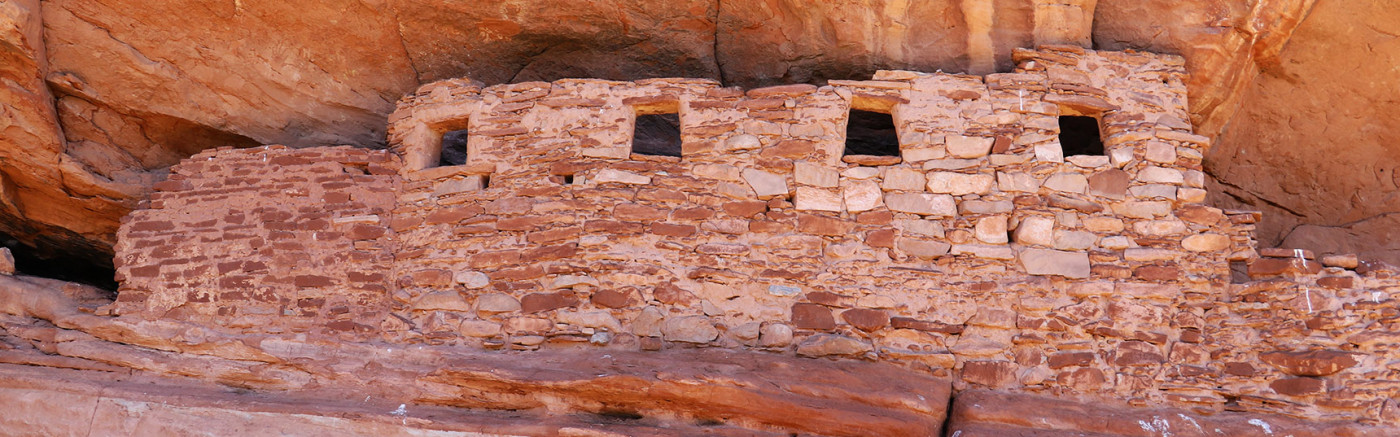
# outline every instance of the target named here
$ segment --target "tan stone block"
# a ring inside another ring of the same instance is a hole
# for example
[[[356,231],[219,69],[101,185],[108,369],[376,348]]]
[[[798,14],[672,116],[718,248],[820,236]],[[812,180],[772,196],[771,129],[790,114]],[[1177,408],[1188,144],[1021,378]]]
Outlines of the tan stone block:
[[[944,229],[940,221],[932,220],[909,219],[894,221],[894,226],[906,235],[921,235],[941,238],[944,237]]]
[[[778,196],[786,196],[789,192],[786,177],[780,174],[776,174],[756,169],[744,169],[741,173],[746,182],[748,183],[759,198],[764,198]]]
[[[935,172],[928,175],[927,190],[934,193],[942,193],[956,195],[979,194],[986,194],[990,192],[995,181],[994,175],[988,174],[968,174],[949,172]]]
[[[902,153],[903,161],[911,163],[920,162],[945,158],[947,155],[946,149],[941,146],[930,146],[919,148],[907,148],[903,149]]]
[[[797,187],[794,199],[794,207],[799,210],[807,210],[841,212],[843,203],[841,196],[835,192],[826,189],[807,187]]]
[[[651,183],[651,177],[621,170],[609,169],[601,169],[591,180],[596,183],[603,183],[614,182],[626,184],[643,185]]]
[[[1002,245],[962,244],[952,245],[951,253],[955,255],[969,255],[977,258],[1001,260],[1014,260],[1016,257],[1016,253],[1010,246]]]
[[[1014,233],[1015,242],[1025,245],[1054,246],[1054,219],[1048,217],[1034,216],[1030,216],[1021,219]]]
[[[878,184],[872,180],[861,180],[845,184],[842,190],[842,196],[844,200],[846,210],[852,212],[859,212],[871,210],[881,206],[883,199],[883,192]]]
[[[841,172],[841,176],[846,178],[862,180],[875,178],[879,175],[880,171],[878,168],[872,167],[858,166],[860,167],[852,167]]]
[[[1050,176],[1044,183],[1043,186],[1052,190],[1071,193],[1083,193],[1087,187],[1088,183],[1087,179],[1084,175],[1077,173],[1058,173]]]
[[[750,134],[743,134],[730,137],[724,142],[725,150],[749,150],[761,148],[761,144],[758,137]]]
[[[1104,155],[1073,155],[1065,158],[1066,161],[1079,167],[1089,169],[1094,169],[1108,166],[1110,163],[1109,157]]]
[[[1156,199],[1177,200],[1178,189],[1174,185],[1160,184],[1148,184],[1130,187],[1129,193],[1133,198],[1142,199]]]
[[[1120,233],[1124,228],[1124,222],[1120,219],[1112,217],[1086,217],[1081,220],[1083,227],[1091,232],[1108,233]]]
[[[467,312],[471,311],[471,307],[460,294],[455,291],[439,291],[425,294],[414,301],[412,308],[413,311],[440,311]]]
[[[1159,261],[1168,261],[1177,259],[1181,254],[1175,251],[1163,249],[1151,248],[1129,248],[1124,250],[1124,259],[1128,261],[1146,262]]]
[[[1184,221],[1173,219],[1161,220],[1140,221],[1133,224],[1134,231],[1141,235],[1154,236],[1171,236],[1184,234],[1189,231]]]
[[[923,162],[922,170],[956,170],[974,168],[984,165],[984,161],[977,159],[937,159]]]
[[[1033,174],[1017,172],[999,172],[996,174],[998,189],[1002,192],[1035,192],[1039,190],[1039,183]]]
[[[463,320],[459,325],[459,333],[464,336],[482,338],[493,337],[501,334],[501,325],[497,323],[483,320]]]
[[[731,165],[723,164],[698,164],[693,167],[691,171],[692,175],[700,177],[720,180],[737,182],[742,180],[742,176],[739,168]]]
[[[1110,159],[1110,163],[1115,167],[1122,168],[1131,163],[1135,160],[1135,148],[1130,146],[1123,146],[1111,147],[1106,145],[1108,155]]]
[[[1151,141],[1146,144],[1145,151],[1145,159],[1152,162],[1171,164],[1176,162],[1177,158],[1176,147],[1171,144],[1159,141]]]
[[[957,213],[956,204],[952,196],[945,194],[911,193],[885,193],[885,203],[891,211],[912,213],[926,216],[943,217],[954,217]]]
[[[1181,188],[1176,191],[1176,199],[1183,202],[1192,203],[1199,203],[1204,202],[1208,193],[1206,190],[1197,188]]]
[[[1171,211],[1171,203],[1163,201],[1129,201],[1112,205],[1113,211],[1119,215],[1132,218],[1149,219],[1168,215]]]
[[[1182,240],[1182,246],[1184,249],[1196,252],[1213,252],[1223,250],[1230,246],[1231,241],[1229,237],[1224,235],[1211,233],[1192,235]]]
[[[908,238],[899,238],[896,242],[896,247],[901,251],[909,255],[925,259],[935,258],[947,254],[950,250],[952,246],[947,243],[936,241],[923,240]]]
[[[720,194],[730,198],[742,200],[751,199],[755,198],[755,194],[749,185],[733,182],[723,181],[718,183],[716,191]]]
[[[1123,236],[1110,236],[1100,239],[1099,244],[1100,247],[1112,250],[1123,250],[1135,246],[1135,242],[1130,238]]]
[[[1090,263],[1087,253],[1079,252],[1071,252],[1043,249],[1025,249],[1018,254],[1022,264],[1028,274],[1037,275],[1056,275],[1071,278],[1087,278],[1090,273]]]
[[[982,137],[976,137],[957,135],[948,135],[945,140],[945,146],[948,154],[960,158],[980,158],[988,155],[994,142],[994,138]]]
[[[1040,144],[1033,147],[1037,162],[1046,162],[1057,163],[1064,162],[1064,158],[1062,146],[1056,141],[1051,143]]]
[[[1055,234],[1053,247],[1060,250],[1082,251],[1090,249],[1098,239],[1097,235],[1084,231],[1059,229],[1055,231]]]
[[[976,222],[974,234],[977,239],[985,243],[994,244],[1004,244],[1008,243],[1008,232],[1007,227],[1008,221],[1008,217],[1004,215],[997,215],[995,216],[985,217],[981,218]]]
[[[808,185],[816,187],[830,188],[834,188],[838,186],[840,177],[840,173],[835,169],[822,165],[797,160],[794,164],[794,176],[797,183],[801,185]]]
[[[886,190],[921,191],[925,189],[926,180],[923,171],[905,168],[895,167],[885,170],[882,182],[882,188]]]
[[[1153,166],[1149,166],[1141,169],[1138,173],[1136,179],[1138,182],[1149,183],[1183,184],[1184,177],[1181,171],[1173,169]]]

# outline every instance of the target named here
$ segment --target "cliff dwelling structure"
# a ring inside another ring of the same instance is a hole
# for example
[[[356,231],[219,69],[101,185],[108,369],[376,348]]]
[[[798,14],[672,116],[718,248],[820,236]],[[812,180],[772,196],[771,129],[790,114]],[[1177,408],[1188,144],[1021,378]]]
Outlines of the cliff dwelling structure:
[[[1142,50],[1089,48],[1095,1],[1034,2],[1035,29],[1018,49],[986,35],[966,39],[965,73],[878,68],[864,80],[829,78],[772,84],[698,78],[518,80],[528,67],[490,85],[467,76],[427,80],[386,108],[378,145],[280,144],[203,128],[182,128],[189,153],[164,149],[139,156],[74,148],[56,160],[71,176],[131,157],[158,171],[106,174],[88,201],[127,203],[110,232],[41,222],[1,231],[18,240],[87,245],[108,237],[116,289],[36,276],[30,252],[0,261],[0,435],[87,435],[996,436],[1389,436],[1400,432],[1400,270],[1378,257],[1263,238],[1267,212],[1241,207],[1240,186],[1221,182],[1211,162],[1226,128],[1203,120],[1188,57]],[[1,218],[39,215],[23,179],[0,177]],[[78,73],[46,75],[43,91],[100,100]],[[99,106],[70,100],[59,110],[89,113],[103,135],[122,136]],[[1000,9],[963,6],[966,25],[985,27]],[[145,136],[182,123],[147,113]],[[80,268],[50,262],[51,276],[81,279]],[[0,111],[0,132],[19,110],[15,99]],[[0,12],[24,11],[38,1],[0,2]]]

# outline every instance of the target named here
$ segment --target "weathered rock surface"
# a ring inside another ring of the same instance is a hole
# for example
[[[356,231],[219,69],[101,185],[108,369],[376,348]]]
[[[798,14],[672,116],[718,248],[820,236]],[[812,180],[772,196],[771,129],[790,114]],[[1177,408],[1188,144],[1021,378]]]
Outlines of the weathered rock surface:
[[[1400,77],[1392,68],[1400,62],[1400,25],[1400,13],[1388,2],[1319,0],[1286,44],[1278,46],[1269,62],[1261,63],[1258,78],[1240,89],[1240,108],[1207,156],[1207,170],[1220,185],[1212,191],[1214,204],[1232,207],[1242,205],[1266,212],[1259,226],[1259,240],[1265,245],[1307,248],[1326,253],[1357,253],[1364,259],[1400,262],[1400,173],[1400,121],[1387,115],[1400,95]]]
[[[1236,412],[1224,412],[1208,415],[1185,409],[1160,409],[1135,408],[1119,404],[1097,402],[1085,403],[1026,394],[1011,394],[980,390],[969,390],[960,393],[955,399],[949,418],[949,435],[968,437],[993,436],[1144,436],[1296,436],[1380,436],[1394,434],[1394,429],[1365,426],[1350,422],[1310,422],[1277,415]]]

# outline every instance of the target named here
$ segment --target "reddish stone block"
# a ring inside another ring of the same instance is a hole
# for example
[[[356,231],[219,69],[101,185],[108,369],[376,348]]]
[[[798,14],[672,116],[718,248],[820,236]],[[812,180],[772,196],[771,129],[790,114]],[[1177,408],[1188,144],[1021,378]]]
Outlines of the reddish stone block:
[[[584,224],[584,231],[590,233],[594,233],[624,235],[637,234],[642,233],[643,225],[639,223],[630,223],[608,220],[590,220]]]
[[[327,287],[335,284],[335,280],[331,277],[316,275],[299,275],[294,278],[293,283],[296,287],[305,288]]]
[[[1113,363],[1119,366],[1145,366],[1158,365],[1164,363],[1165,359],[1158,347],[1146,342],[1138,341],[1124,341],[1119,344],[1116,351],[1116,357]]]
[[[1012,361],[970,361],[965,363],[961,373],[962,379],[967,382],[997,388],[1004,387],[1015,381],[1015,371],[1017,367]]]
[[[521,299],[521,310],[525,313],[537,313],[562,308],[574,306],[579,303],[577,297],[570,291],[560,291],[562,292],[544,293],[533,293],[525,295]]]
[[[815,304],[805,303],[797,303],[792,306],[792,317],[791,321],[794,326],[800,329],[808,329],[825,331],[829,331],[835,328],[835,321],[830,310],[824,306]]]
[[[521,256],[520,252],[516,250],[503,250],[501,251],[495,251],[483,252],[473,255],[468,258],[468,265],[472,268],[476,269],[496,267],[511,264],[515,264],[520,262]]]
[[[1220,210],[1203,205],[1192,205],[1186,205],[1176,209],[1174,213],[1179,219],[1192,223],[1207,226],[1214,226],[1226,217]]]
[[[527,241],[538,244],[545,244],[574,239],[582,234],[582,227],[578,226],[570,226],[532,232],[526,236]]]
[[[683,208],[677,209],[671,213],[671,218],[674,220],[705,220],[713,217],[715,213],[712,209],[704,207],[693,207],[691,208]]]
[[[663,220],[668,214],[663,210],[648,206],[630,203],[623,203],[614,207],[612,214],[614,218],[625,221],[641,221],[645,222]]]
[[[131,232],[158,232],[171,231],[175,229],[175,225],[169,221],[144,221],[136,223],[129,228]]]
[[[419,286],[438,287],[453,285],[453,277],[452,272],[444,269],[425,269],[412,272],[410,275],[414,285]]]
[[[995,154],[1003,154],[1010,150],[1012,143],[1012,138],[1004,135],[1002,136],[997,136],[995,139],[990,153]],[[976,98],[981,96],[973,96],[970,98]],[[976,93],[968,92],[970,94],[974,94]]]
[[[855,217],[858,224],[887,225],[893,222],[893,213],[889,211],[868,211],[859,214]]]
[[[1180,269],[1175,265],[1149,265],[1136,268],[1133,272],[1133,276],[1143,280],[1154,281],[1175,281],[1179,280],[1181,273]]]
[[[500,282],[521,281],[539,278],[545,276],[547,273],[543,267],[536,265],[523,266],[523,267],[503,269],[489,274],[489,278],[494,282]]]
[[[477,216],[483,212],[483,208],[475,205],[468,205],[464,206],[439,209],[427,215],[425,220],[427,224],[440,224],[457,223],[464,219]]]
[[[1265,353],[1260,355],[1261,360],[1280,369],[1285,373],[1296,376],[1327,376],[1332,375],[1359,364],[1354,353],[1334,350],[1312,350],[1310,351],[1280,351]]]
[[[1087,366],[1093,363],[1095,356],[1092,352],[1062,352],[1049,355],[1047,360],[1048,366],[1052,369],[1058,369],[1070,366]]]
[[[498,230],[511,231],[525,231],[537,229],[553,221],[553,217],[541,216],[535,216],[527,216],[507,218],[502,218],[496,221],[496,226]]]
[[[1106,378],[1103,372],[1096,368],[1085,367],[1070,371],[1057,374],[1056,379],[1059,383],[1076,391],[1081,392],[1092,392],[1103,388],[1106,382]]]
[[[1307,396],[1320,394],[1325,391],[1325,382],[1321,379],[1309,377],[1298,377],[1296,378],[1283,378],[1275,381],[1270,384],[1270,388],[1277,393],[1290,396]]]
[[[1316,280],[1316,284],[1323,287],[1334,289],[1348,289],[1354,286],[1352,277],[1348,276],[1341,277],[1321,277]]]
[[[564,244],[548,246],[524,251],[520,257],[521,261],[528,262],[536,262],[573,257],[577,251],[577,243],[567,243]]]
[[[643,189],[638,192],[637,197],[640,200],[645,200],[659,202],[671,202],[680,203],[689,201],[687,195],[677,190],[667,189]]]
[[[751,217],[757,214],[763,213],[768,210],[768,206],[767,202],[759,201],[738,201],[723,204],[720,208],[728,214],[740,217]]]
[[[1130,180],[1130,176],[1125,171],[1118,169],[1110,169],[1094,174],[1088,178],[1088,192],[1091,194],[1116,199],[1121,199],[1125,197]]]
[[[848,235],[854,224],[843,220],[828,217],[806,214],[800,214],[798,217],[798,229],[800,232],[818,235],[837,236],[843,236]]]
[[[890,317],[886,311],[873,309],[851,309],[842,312],[841,317],[847,323],[857,328],[867,332],[874,331],[889,325],[890,321]]]
[[[654,223],[650,225],[651,233],[659,235],[674,237],[687,237],[693,235],[697,230],[696,226],[690,225],[683,225],[664,223]]]
[[[632,305],[633,301],[632,296],[634,292],[630,289],[606,289],[594,292],[590,299],[593,304],[601,307],[610,308],[624,308]]]
[[[865,239],[866,244],[873,247],[890,248],[894,248],[895,235],[895,231],[891,229],[881,229],[867,232]]]
[[[353,240],[372,240],[380,238],[384,236],[387,230],[382,226],[363,224],[355,224],[348,233],[348,237]]]
[[[671,305],[687,306],[696,299],[694,295],[688,291],[672,283],[665,283],[654,286],[653,297],[658,302]]]
[[[750,220],[749,231],[753,233],[758,233],[777,234],[791,232],[794,228],[792,224],[777,221],[761,220]]]
[[[837,294],[823,291],[808,292],[804,297],[807,301],[827,306],[831,306],[833,307],[840,306],[845,297]]]
[[[1258,279],[1279,276],[1294,276],[1319,273],[1323,267],[1320,262],[1302,260],[1295,258],[1265,258],[1257,259],[1248,265],[1247,274],[1254,279]]]
[[[929,332],[937,332],[949,334],[960,334],[966,329],[964,325],[919,320],[907,317],[893,317],[891,320],[891,326],[898,329],[910,329]]]
[[[759,156],[763,158],[771,158],[778,157],[796,159],[808,158],[816,152],[816,143],[806,140],[786,139],[765,148],[760,152]]]

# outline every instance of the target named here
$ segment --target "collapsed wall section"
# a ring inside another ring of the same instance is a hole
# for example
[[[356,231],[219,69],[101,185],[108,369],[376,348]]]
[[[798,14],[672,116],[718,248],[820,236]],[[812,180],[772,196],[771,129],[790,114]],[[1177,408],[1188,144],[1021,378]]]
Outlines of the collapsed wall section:
[[[119,314],[155,319],[185,320],[237,332],[329,335],[349,340],[365,340],[377,337],[378,325],[388,312],[386,275],[394,262],[388,223],[398,187],[397,158],[387,152],[341,147],[295,150],[278,145],[247,149],[219,149],[202,152],[173,167],[168,181],[158,183],[149,201],[124,219],[116,249],[117,276],[121,284],[115,308]]]

